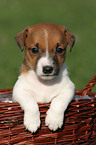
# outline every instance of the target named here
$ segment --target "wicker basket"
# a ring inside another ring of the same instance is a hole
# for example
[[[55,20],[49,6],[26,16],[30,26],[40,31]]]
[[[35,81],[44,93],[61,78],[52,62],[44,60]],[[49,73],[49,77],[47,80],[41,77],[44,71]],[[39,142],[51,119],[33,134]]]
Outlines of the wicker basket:
[[[40,111],[41,115],[41,122],[42,120],[41,128],[34,134],[30,133],[29,131],[24,128],[23,121],[23,112],[20,107],[18,103],[12,103],[11,100],[12,89],[0,90],[0,97],[2,101],[0,104],[0,145],[44,145],[48,144],[49,145],[53,144],[68,145],[77,145],[81,144],[86,145],[95,145],[96,143],[96,97],[96,93],[91,92],[92,87],[95,85],[96,81],[96,75],[95,75],[83,90],[77,91],[76,90],[76,95],[85,96],[83,95],[88,95],[92,98],[90,99],[83,99],[73,100],[66,111],[65,116],[64,126],[62,128],[55,132],[51,132],[44,124],[46,113],[46,112],[51,104],[39,104]],[[5,101],[7,96],[7,102]]]

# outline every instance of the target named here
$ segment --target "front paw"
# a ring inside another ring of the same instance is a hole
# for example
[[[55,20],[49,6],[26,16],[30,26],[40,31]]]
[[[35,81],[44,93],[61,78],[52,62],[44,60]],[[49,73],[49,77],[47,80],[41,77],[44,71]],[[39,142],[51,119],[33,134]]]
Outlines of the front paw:
[[[33,133],[37,131],[37,130],[40,126],[40,115],[39,111],[35,114],[31,113],[33,112],[28,111],[24,113],[24,125],[26,128],[27,129],[31,132]]]
[[[53,112],[50,108],[47,112],[47,115],[45,121],[46,126],[48,126],[50,130],[56,131],[57,129],[62,127],[63,123],[64,115],[64,113],[62,113],[58,112],[58,113],[54,111]]]

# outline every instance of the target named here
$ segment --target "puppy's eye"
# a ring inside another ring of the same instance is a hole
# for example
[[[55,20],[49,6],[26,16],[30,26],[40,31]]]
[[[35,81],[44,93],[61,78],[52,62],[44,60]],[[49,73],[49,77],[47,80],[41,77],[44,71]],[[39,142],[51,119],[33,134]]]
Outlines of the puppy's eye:
[[[36,54],[39,53],[39,49],[35,47],[31,49],[32,53]]]
[[[57,47],[56,50],[57,55],[58,54],[62,54],[64,50],[62,47]]]

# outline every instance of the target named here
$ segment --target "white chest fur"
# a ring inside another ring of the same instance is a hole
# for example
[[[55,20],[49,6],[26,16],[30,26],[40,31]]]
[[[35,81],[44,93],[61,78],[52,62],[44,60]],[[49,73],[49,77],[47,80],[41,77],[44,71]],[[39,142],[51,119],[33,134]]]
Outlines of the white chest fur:
[[[61,92],[67,89],[70,85],[70,80],[67,74],[67,70],[65,66],[65,64],[62,69],[61,70],[61,71],[58,76],[51,80],[45,81],[41,80],[40,81],[37,77],[34,71],[33,70],[28,72],[27,74],[21,74],[18,79],[14,87],[15,89],[13,90],[16,90],[17,89],[19,93],[23,88],[24,92],[27,92],[27,94],[29,94],[38,102],[43,103],[47,103],[51,101],[52,99],[60,94],[61,94]]]

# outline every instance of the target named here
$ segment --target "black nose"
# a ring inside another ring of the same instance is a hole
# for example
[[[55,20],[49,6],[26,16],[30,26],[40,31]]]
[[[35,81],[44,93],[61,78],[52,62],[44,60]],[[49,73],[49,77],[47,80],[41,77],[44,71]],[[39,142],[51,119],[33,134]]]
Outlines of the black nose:
[[[46,74],[51,74],[53,70],[53,67],[51,66],[44,66],[43,68],[43,72]]]

